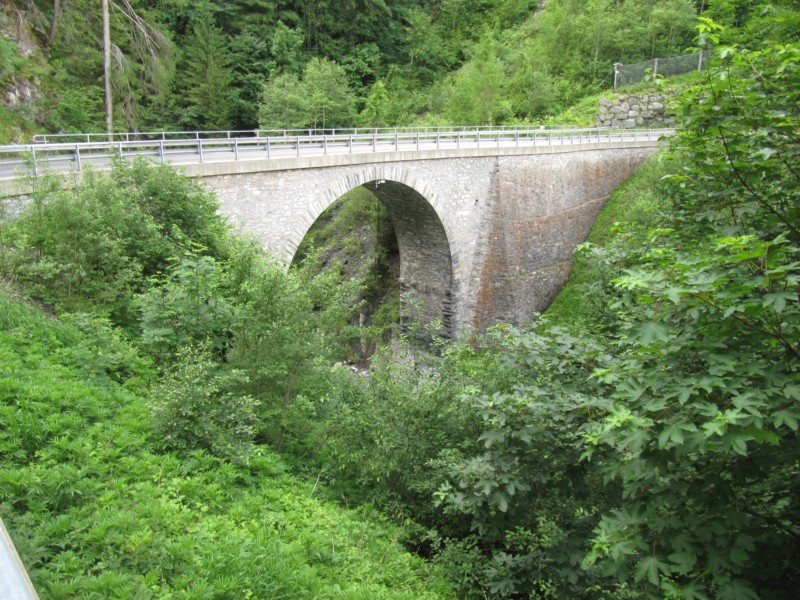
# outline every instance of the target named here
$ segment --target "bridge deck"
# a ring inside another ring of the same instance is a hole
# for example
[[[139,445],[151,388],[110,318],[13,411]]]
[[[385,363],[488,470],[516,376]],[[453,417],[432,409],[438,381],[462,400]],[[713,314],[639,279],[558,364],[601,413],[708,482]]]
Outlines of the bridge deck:
[[[180,168],[191,176],[201,176],[388,162],[404,160],[425,160],[445,158],[572,152],[600,148],[640,147],[655,144],[660,138],[672,134],[672,130],[559,129],[555,130],[525,129],[465,129],[457,130],[375,132],[370,133],[285,135],[261,137],[168,139],[123,141],[98,141],[67,143],[51,142],[22,145],[0,146],[0,195],[15,195],[24,193],[26,175],[38,175],[44,172],[79,172],[88,167],[105,169],[116,158],[146,157],[158,163],[168,163]]]

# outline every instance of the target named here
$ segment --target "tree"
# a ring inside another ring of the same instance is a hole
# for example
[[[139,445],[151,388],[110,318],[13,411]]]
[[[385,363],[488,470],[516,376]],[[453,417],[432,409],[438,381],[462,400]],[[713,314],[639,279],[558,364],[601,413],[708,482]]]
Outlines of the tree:
[[[111,57],[110,26],[108,0],[102,0],[103,45],[104,69],[105,110],[106,131],[110,133],[113,131],[113,103],[111,87]]]
[[[359,116],[359,121],[360,125],[370,127],[386,126],[386,116],[388,100],[388,95],[386,87],[382,81],[377,81],[371,87],[363,109]]]
[[[475,56],[454,77],[452,94],[447,103],[447,116],[450,123],[462,125],[482,125],[497,124],[510,115],[510,108],[502,93],[505,77],[502,63],[498,59],[494,40],[488,36],[482,39],[476,50]]]
[[[301,128],[308,125],[308,99],[305,94],[300,78],[295,74],[286,73],[270,79],[263,87],[260,97],[258,116],[259,127],[267,129]]]
[[[282,22],[278,22],[277,26],[273,32],[270,47],[270,51],[274,61],[277,74],[286,73],[293,73],[300,76],[304,59],[302,48],[304,43],[304,37],[302,29],[293,29],[288,27]]]
[[[576,597],[575,582],[590,583],[595,592],[653,598],[791,598],[800,579],[800,464],[800,237],[797,231],[799,178],[795,166],[800,146],[797,129],[800,44],[771,43],[756,51],[723,46],[705,84],[685,92],[680,102],[683,125],[670,145],[676,173],[660,194],[658,227],[639,242],[609,249],[595,258],[621,274],[610,284],[615,327],[600,329],[596,340],[539,325],[533,333],[512,332],[502,350],[505,364],[519,364],[525,379],[511,390],[479,391],[470,400],[484,420],[485,452],[451,462],[451,481],[440,493],[448,508],[470,516],[496,558],[497,592],[528,593],[521,583],[533,581],[536,591]],[[704,20],[700,37],[719,42],[717,26]]]
[[[309,115],[312,127],[349,127],[354,124],[355,110],[355,98],[349,87],[348,78],[344,69],[336,63],[327,59],[312,59],[305,67],[303,75],[303,83],[309,99]]]
[[[183,118],[186,127],[213,129],[225,129],[229,127],[229,113],[234,95],[230,88],[232,73],[228,61],[228,38],[216,25],[212,8],[207,2],[199,5],[192,19],[191,30],[183,61],[183,74],[180,85],[186,100],[187,110]]]
[[[259,122],[261,127],[274,129],[316,127],[348,127],[354,125],[355,115],[355,98],[349,87],[347,75],[343,68],[335,62],[325,59],[313,59],[306,65],[301,79],[290,73],[283,74],[271,79],[263,88],[259,110]]]

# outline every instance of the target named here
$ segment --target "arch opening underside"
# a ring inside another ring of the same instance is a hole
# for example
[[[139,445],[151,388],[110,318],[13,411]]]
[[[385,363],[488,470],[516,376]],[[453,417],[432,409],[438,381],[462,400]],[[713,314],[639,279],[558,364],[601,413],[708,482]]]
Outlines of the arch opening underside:
[[[401,320],[417,320],[422,323],[441,322],[440,334],[450,338],[453,334],[453,280],[451,251],[445,229],[433,206],[418,192],[412,188],[396,181],[376,180],[365,184],[366,188],[373,192],[389,213],[395,232],[400,254]]]
[[[436,211],[428,200],[408,185],[395,181],[376,179],[363,184],[387,210],[396,237],[399,253],[399,277],[401,326],[405,328],[411,321],[426,325],[436,322],[441,322],[437,334],[447,337],[453,337],[453,273],[451,252],[446,231]]]

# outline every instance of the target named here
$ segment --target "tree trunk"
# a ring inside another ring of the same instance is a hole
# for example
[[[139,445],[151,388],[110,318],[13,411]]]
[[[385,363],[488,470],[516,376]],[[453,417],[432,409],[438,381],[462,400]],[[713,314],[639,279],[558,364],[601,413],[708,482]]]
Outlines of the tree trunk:
[[[102,0],[103,39],[104,71],[105,103],[105,108],[106,130],[110,135],[113,131],[113,111],[111,85],[111,55],[110,32],[109,9],[108,0]]]
[[[53,16],[51,22],[50,30],[47,39],[47,46],[49,47],[53,42],[56,36],[58,24],[61,16],[61,0],[53,0]]]

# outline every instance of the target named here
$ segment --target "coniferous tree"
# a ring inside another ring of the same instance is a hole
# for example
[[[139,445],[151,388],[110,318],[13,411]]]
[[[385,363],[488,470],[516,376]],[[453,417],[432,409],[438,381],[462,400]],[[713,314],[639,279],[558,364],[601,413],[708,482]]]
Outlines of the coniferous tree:
[[[192,21],[192,29],[183,63],[185,72],[183,86],[188,105],[183,119],[186,126],[212,130],[230,127],[230,108],[235,92],[231,89],[232,73],[228,59],[228,40],[221,29],[216,26],[211,6],[206,3],[199,7]]]

